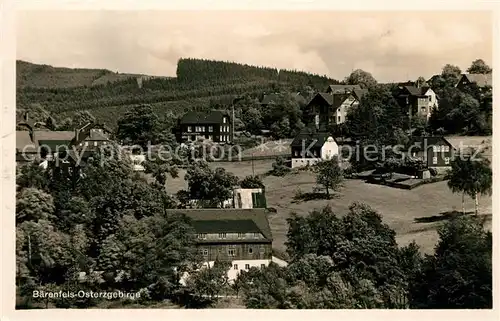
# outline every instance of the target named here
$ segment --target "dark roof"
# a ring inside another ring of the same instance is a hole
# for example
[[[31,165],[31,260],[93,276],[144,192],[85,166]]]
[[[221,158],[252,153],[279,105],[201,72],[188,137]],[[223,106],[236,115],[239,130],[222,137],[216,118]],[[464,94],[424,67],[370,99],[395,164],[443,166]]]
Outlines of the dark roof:
[[[290,146],[293,147],[298,147],[302,148],[303,146],[308,147],[312,144],[314,144],[310,147],[322,147],[326,140],[330,137],[335,138],[329,133],[325,131],[316,131],[309,128],[305,128],[295,137]]]
[[[233,232],[244,233],[252,233],[260,232],[268,241],[272,241],[272,235],[267,215],[268,215],[267,209],[171,209],[173,210],[166,210],[170,213],[176,213],[183,214],[192,220],[193,226],[198,233],[229,233]]]
[[[328,92],[337,93],[341,93],[350,92],[357,89],[361,89],[362,88],[358,85],[329,85],[327,91]]]
[[[427,145],[427,148],[434,146],[440,146],[444,144],[450,146],[450,148],[453,148],[452,144],[444,137],[442,136],[414,136],[416,137],[411,137],[409,141],[408,146],[417,146],[423,148]]]
[[[223,122],[223,117],[228,115],[228,113],[223,111],[200,112],[194,111],[190,111],[183,115],[180,121],[181,124],[219,124]]]
[[[333,108],[338,108],[345,100],[351,96],[351,94],[342,93],[341,95],[340,93],[336,94],[330,95],[333,96],[333,102],[332,104]]]
[[[256,225],[253,220],[250,220],[213,220],[193,221],[192,225],[198,233],[260,233],[260,229]]]
[[[489,74],[463,74],[462,77],[466,77],[470,83],[475,83],[479,87],[492,86],[492,75],[491,73]]]
[[[361,101],[362,97],[369,92],[368,91],[367,89],[355,89],[354,91],[353,89],[352,95],[359,101]]]

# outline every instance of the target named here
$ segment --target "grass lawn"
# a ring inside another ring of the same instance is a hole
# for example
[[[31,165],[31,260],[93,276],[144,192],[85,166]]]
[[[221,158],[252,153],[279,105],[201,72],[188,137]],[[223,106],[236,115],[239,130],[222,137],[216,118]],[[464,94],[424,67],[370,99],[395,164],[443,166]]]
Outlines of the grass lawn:
[[[277,213],[273,213],[269,217],[274,240],[273,247],[284,250],[286,238],[287,227],[286,219],[292,211],[305,215],[315,208],[320,208],[329,204],[339,216],[345,213],[353,202],[362,202],[372,207],[383,215],[383,221],[396,231],[398,243],[405,245],[414,240],[421,246],[423,252],[431,253],[438,239],[436,228],[444,222],[447,213],[454,211],[461,211],[461,195],[451,193],[447,186],[447,181],[423,185],[411,190],[404,190],[391,187],[365,183],[360,180],[346,180],[344,187],[334,199],[328,200],[316,200],[295,202],[294,197],[298,189],[304,192],[312,192],[315,185],[315,175],[309,172],[300,172],[282,177],[276,177],[270,176],[265,178],[267,205],[277,209]],[[240,177],[254,174],[263,174],[272,168],[272,160],[253,161],[253,172],[251,161],[210,163],[211,168],[222,167]],[[486,227],[491,229],[492,198],[486,195],[479,198],[480,214],[484,216],[487,221]],[[183,170],[177,179],[170,179],[167,183],[167,191],[172,194],[186,187]],[[476,140],[468,144],[479,144],[489,137],[480,137],[464,138],[460,137],[455,140],[463,139]],[[466,197],[466,210],[473,211],[474,205],[472,198]]]

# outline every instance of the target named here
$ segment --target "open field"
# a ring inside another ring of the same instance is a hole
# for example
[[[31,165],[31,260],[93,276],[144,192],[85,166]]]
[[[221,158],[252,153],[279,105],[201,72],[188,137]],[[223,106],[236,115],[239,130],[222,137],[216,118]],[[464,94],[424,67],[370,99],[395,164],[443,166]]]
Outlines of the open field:
[[[273,246],[279,249],[285,250],[286,233],[288,228],[286,219],[292,211],[302,215],[307,215],[312,209],[330,205],[339,216],[345,214],[352,202],[362,202],[372,207],[383,215],[383,221],[396,231],[398,243],[405,245],[414,240],[421,246],[423,252],[431,253],[438,239],[436,229],[446,218],[445,214],[455,210],[461,211],[461,195],[451,193],[445,181],[421,186],[411,190],[405,190],[365,183],[360,180],[346,180],[345,185],[337,197],[330,200],[319,200],[295,202],[294,197],[298,189],[304,192],[311,192],[315,184],[315,175],[309,172],[300,172],[282,177],[269,176],[264,178],[268,206],[276,208],[278,212],[271,214],[269,218],[274,239]],[[225,162],[223,163],[211,163],[212,168],[221,167],[241,177],[252,174],[252,162]],[[480,212],[487,221],[487,227],[491,229],[492,198],[488,196],[481,196],[479,200]],[[169,193],[174,193],[180,189],[185,188],[184,171],[181,171],[179,178],[169,180],[167,184]],[[254,174],[262,174],[271,169],[272,159],[263,161],[254,161]],[[466,197],[466,209],[471,212],[474,207],[473,199]]]

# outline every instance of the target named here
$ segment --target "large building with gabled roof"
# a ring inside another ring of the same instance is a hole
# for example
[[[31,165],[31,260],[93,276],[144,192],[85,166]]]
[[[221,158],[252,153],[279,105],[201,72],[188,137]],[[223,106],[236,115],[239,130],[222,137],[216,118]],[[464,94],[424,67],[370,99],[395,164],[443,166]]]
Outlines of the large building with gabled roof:
[[[272,243],[273,239],[268,219],[269,212],[265,209],[174,209],[168,210],[168,214],[182,214],[188,217],[196,233],[196,245],[200,252],[206,265],[212,266],[216,260],[232,262],[228,273],[229,280],[234,280],[241,271],[247,271],[253,267],[259,268],[267,266],[272,260]]]

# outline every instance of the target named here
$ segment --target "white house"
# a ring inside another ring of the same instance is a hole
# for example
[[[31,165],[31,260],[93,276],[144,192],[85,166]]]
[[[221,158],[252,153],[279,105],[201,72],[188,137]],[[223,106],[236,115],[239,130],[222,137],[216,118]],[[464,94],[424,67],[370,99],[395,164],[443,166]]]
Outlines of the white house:
[[[326,132],[318,132],[308,133],[306,129],[294,138],[291,144],[291,167],[294,168],[311,165],[323,160],[327,160],[339,155],[339,146],[334,137]]]
[[[244,209],[259,208],[266,208],[266,201],[264,191],[262,188],[236,188],[233,192],[233,196],[234,208]]]

